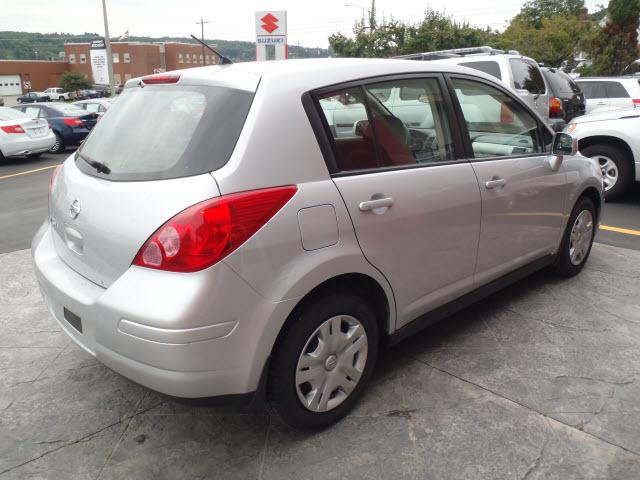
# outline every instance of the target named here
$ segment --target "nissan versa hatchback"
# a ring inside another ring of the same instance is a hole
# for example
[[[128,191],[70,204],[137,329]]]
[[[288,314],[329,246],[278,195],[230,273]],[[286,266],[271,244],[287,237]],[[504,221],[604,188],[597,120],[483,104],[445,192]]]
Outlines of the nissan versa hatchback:
[[[334,59],[235,64],[199,68],[132,79],[77,152],[52,174],[48,217],[33,239],[32,250],[39,282],[47,307],[65,332],[90,354],[117,372],[147,387],[174,396],[265,395],[289,425],[310,430],[324,428],[346,415],[363,392],[381,349],[517,279],[546,266],[565,276],[578,274],[588,259],[600,212],[602,193],[601,171],[593,161],[577,155],[575,141],[568,134],[553,134],[522,100],[484,73],[456,66],[409,61]]]

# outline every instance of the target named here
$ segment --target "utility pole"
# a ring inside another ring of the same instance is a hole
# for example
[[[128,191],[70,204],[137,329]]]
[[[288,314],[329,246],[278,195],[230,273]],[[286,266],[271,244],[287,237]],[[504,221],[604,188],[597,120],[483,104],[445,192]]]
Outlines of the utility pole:
[[[205,51],[204,42],[205,44],[204,35],[204,24],[211,23],[208,21],[204,21],[202,17],[201,16],[201,20],[195,24],[201,24],[201,39],[203,44],[202,49],[202,61],[204,65],[205,63],[204,59],[205,57]]]
[[[108,24],[107,12],[106,5],[106,0],[102,0],[103,9],[103,13],[105,33],[105,45],[107,58],[110,93],[110,97],[115,95],[115,89],[113,69],[113,60],[109,33]]]

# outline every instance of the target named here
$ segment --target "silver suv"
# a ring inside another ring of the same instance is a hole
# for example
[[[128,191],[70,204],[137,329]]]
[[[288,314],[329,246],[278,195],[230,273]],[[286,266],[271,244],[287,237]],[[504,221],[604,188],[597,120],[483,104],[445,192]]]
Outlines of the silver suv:
[[[538,65],[533,59],[522,55],[513,50],[507,51],[495,49],[487,46],[453,49],[406,55],[395,57],[399,59],[422,60],[429,60],[451,65],[457,65],[475,69],[486,73],[496,78],[513,90],[533,109],[542,117],[545,123],[549,123],[549,101],[550,97],[549,89]]]
[[[627,77],[582,77],[575,79],[576,84],[578,85],[584,94],[586,101],[586,114],[609,112],[610,111],[640,108],[640,78],[637,76],[629,76]]]
[[[524,102],[490,77],[475,70],[432,63],[379,60],[336,59],[251,63],[199,68],[132,79],[78,151],[55,172],[50,185],[50,213],[31,244],[38,280],[51,314],[67,334],[104,364],[145,386],[174,396],[193,397],[265,393],[288,424],[305,429],[321,429],[343,417],[358,399],[370,377],[380,348],[396,343],[417,330],[538,269],[550,266],[563,275],[576,275],[587,261],[600,212],[603,179],[595,162],[577,155],[572,136],[552,133]]]

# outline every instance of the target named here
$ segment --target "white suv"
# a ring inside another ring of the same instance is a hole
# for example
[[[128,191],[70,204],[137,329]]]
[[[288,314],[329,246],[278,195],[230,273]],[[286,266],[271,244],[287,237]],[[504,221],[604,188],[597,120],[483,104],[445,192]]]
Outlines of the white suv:
[[[66,92],[61,88],[54,87],[50,87],[45,90],[42,94],[43,96],[47,96],[51,98],[51,100],[56,100],[60,101],[69,100],[71,96],[70,92]]]
[[[544,78],[537,63],[531,58],[524,56],[513,50],[507,51],[494,49],[488,46],[445,50],[400,56],[394,58],[414,60],[429,60],[446,64],[463,66],[481,71],[494,77],[513,90],[549,124],[549,91]]]
[[[586,114],[599,113],[617,110],[623,110],[633,108],[640,108],[640,78],[636,76],[631,76],[627,77],[594,77],[590,78],[586,77],[576,79],[575,81],[585,95],[586,103]]]

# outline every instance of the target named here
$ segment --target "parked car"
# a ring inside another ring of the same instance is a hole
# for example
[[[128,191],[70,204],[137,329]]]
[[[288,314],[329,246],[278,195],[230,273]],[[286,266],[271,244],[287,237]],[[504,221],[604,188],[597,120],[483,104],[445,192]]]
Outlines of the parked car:
[[[582,116],[573,119],[566,129],[579,140],[579,149],[582,154],[597,160],[602,172],[605,191],[605,198],[609,201],[618,199],[631,187],[634,182],[640,181],[640,112],[636,109],[629,110],[619,110]]]
[[[5,106],[5,103],[4,98],[0,97],[0,106]]]
[[[49,102],[51,99],[47,96],[37,92],[30,92],[17,97],[17,103],[28,103],[45,102]]]
[[[62,88],[56,87],[50,87],[45,90],[41,95],[49,97],[52,101],[62,101],[69,100],[75,95],[71,92],[65,92]]]
[[[631,108],[640,108],[640,79],[636,76],[630,76],[626,77],[581,77],[575,80],[577,84],[583,92],[586,99],[586,114],[598,113],[616,110],[625,110]]]
[[[495,49],[487,46],[479,47],[452,49],[398,56],[397,59],[420,60],[430,60],[440,63],[463,66],[484,72],[496,78],[513,90],[522,98],[542,117],[545,122],[549,124],[549,94],[546,83],[537,63],[531,58],[521,55],[516,51],[507,51]]]
[[[102,98],[103,94],[102,93],[97,91],[98,90],[82,89],[84,90],[78,90],[76,94],[76,100],[82,100],[98,98]]]
[[[578,86],[568,74],[558,69],[546,67],[540,67],[549,89],[549,118],[553,129],[560,132],[564,127],[572,118],[585,114],[586,107],[584,95]]]
[[[102,97],[110,97],[111,95],[111,90],[109,85],[94,85],[91,89],[94,90]]]
[[[74,102],[72,104],[87,111],[92,113],[96,113],[100,117],[109,109],[113,102],[109,99],[101,98],[94,98],[92,99],[82,100]]]
[[[0,107],[0,162],[6,157],[26,155],[29,158],[36,158],[44,152],[48,151],[55,143],[55,136],[45,119],[33,119],[23,113],[11,108],[5,107]]]
[[[49,122],[54,133],[56,140],[50,151],[53,153],[58,153],[63,151],[68,147],[75,147],[79,146],[89,133],[96,123],[98,115],[94,113],[90,113],[76,106],[68,104],[50,103],[23,106],[12,107],[23,112],[28,116],[35,119],[42,118]]]
[[[293,427],[319,430],[338,420],[352,408],[369,380],[380,348],[392,344],[526,274],[548,266],[563,275],[577,275],[586,263],[601,210],[602,177],[594,161],[577,155],[577,146],[570,134],[554,134],[528,105],[509,89],[482,72],[443,64],[392,60],[326,59],[247,63],[158,74],[131,81],[79,150],[52,174],[49,215],[31,243],[36,273],[50,312],[67,334],[104,364],[143,385],[174,396],[195,397],[266,392],[282,417]],[[392,110],[381,102],[386,92],[406,103]]]

